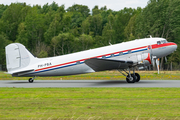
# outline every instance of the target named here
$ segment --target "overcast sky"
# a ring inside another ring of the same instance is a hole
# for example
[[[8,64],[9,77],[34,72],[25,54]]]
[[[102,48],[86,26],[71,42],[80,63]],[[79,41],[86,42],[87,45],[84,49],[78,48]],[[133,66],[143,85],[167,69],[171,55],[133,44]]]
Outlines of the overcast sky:
[[[47,3],[51,4],[54,1],[60,6],[60,5],[64,4],[66,9],[74,4],[76,4],[87,5],[90,9],[90,10],[96,5],[100,6],[98,7],[100,8],[106,6],[107,6],[108,9],[111,9],[115,11],[118,11],[124,8],[125,7],[130,8],[128,7],[135,8],[139,7],[143,8],[148,4],[146,3],[150,0],[57,0],[59,1],[54,0],[1,0],[0,4],[10,5],[13,1],[13,3],[20,2],[27,2],[25,3],[29,5],[33,6],[31,5],[35,5],[37,4],[42,6]]]

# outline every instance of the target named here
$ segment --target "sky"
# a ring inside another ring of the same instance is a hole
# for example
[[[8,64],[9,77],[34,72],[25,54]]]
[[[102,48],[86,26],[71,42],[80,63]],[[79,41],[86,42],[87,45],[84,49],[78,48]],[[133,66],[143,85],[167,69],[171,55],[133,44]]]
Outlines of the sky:
[[[130,8],[128,7],[135,8],[139,7],[143,8],[146,7],[147,3],[150,0],[57,0],[59,1],[53,0],[1,0],[0,4],[9,5],[12,3],[23,2],[24,2],[28,5],[31,5],[32,6],[37,4],[42,6],[47,3],[50,4],[54,1],[54,2],[58,3],[59,7],[60,6],[63,4],[64,4],[66,9],[71,6],[75,4],[79,4],[88,6],[91,11],[92,9],[95,5],[97,5],[99,6],[99,8],[106,6],[108,10],[109,9],[114,10],[114,11],[118,11],[125,8],[125,7]]]

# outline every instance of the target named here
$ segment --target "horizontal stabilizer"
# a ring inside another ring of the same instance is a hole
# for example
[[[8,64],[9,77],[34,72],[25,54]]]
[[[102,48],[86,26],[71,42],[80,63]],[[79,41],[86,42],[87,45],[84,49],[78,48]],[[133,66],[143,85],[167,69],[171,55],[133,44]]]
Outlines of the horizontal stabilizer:
[[[103,59],[94,58],[86,60],[85,59],[85,64],[92,68],[94,71],[103,71],[107,70],[120,69],[124,69],[128,68],[128,67],[133,65],[133,61],[116,60],[108,59]]]
[[[29,70],[19,71],[12,74],[13,77],[18,76],[22,76],[29,73],[34,71],[34,69]]]

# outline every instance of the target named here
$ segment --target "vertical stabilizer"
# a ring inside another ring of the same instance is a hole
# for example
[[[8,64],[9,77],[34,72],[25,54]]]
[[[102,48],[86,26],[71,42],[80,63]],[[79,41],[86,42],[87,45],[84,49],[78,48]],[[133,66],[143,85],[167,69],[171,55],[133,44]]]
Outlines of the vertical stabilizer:
[[[31,60],[35,58],[34,57],[22,44],[18,43],[12,43],[5,47],[6,55],[6,65],[8,72],[15,70],[17,70],[28,66],[29,65]]]

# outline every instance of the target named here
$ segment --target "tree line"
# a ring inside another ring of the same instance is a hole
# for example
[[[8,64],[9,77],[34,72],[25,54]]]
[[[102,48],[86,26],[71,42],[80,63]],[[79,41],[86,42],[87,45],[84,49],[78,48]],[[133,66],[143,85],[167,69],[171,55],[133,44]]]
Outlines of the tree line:
[[[137,9],[127,8],[118,11],[114,11],[109,9],[105,6],[100,8],[96,6],[91,10],[85,5],[74,4],[70,7],[66,9],[64,5],[59,5],[55,2],[48,4],[48,3],[42,6],[38,5],[31,6],[24,3],[11,3],[10,5],[6,5],[0,4],[0,64],[6,64],[5,57],[5,46],[11,43],[17,42],[23,44],[34,56],[39,57],[48,57],[62,55],[66,54],[99,47],[123,42],[147,37],[151,35],[154,37],[162,37],[166,39],[170,42],[174,42],[179,45],[180,43],[180,0],[149,0],[146,7],[142,8],[138,7]],[[180,47],[172,54],[167,57],[168,59],[166,63],[163,57],[161,60],[161,69],[179,69],[180,65],[180,54],[179,56]]]

